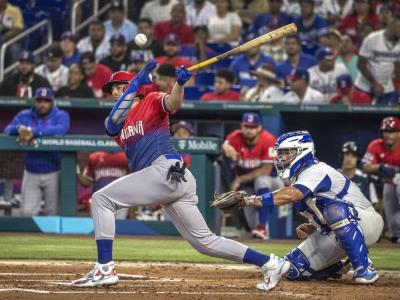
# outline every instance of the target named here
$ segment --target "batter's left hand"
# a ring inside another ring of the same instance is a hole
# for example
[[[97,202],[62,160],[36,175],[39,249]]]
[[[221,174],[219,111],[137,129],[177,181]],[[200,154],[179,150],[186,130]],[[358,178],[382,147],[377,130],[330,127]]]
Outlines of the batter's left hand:
[[[177,81],[177,83],[181,86],[183,86],[189,79],[190,81],[191,75],[192,77],[192,72],[188,70],[187,70],[185,66],[181,66],[181,68],[176,71]]]

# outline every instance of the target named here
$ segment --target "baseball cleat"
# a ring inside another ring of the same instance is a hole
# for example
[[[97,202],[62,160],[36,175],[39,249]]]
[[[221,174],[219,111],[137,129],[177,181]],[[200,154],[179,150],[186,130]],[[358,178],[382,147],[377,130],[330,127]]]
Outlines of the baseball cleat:
[[[257,228],[251,231],[253,237],[265,240],[269,239],[269,235],[267,230],[265,226],[261,225],[257,225]]]
[[[359,284],[371,284],[377,281],[379,277],[379,275],[376,271],[371,261],[368,262],[370,262],[367,268],[360,266],[354,271],[353,278],[354,281]]]
[[[118,283],[119,279],[114,269],[114,263],[112,261],[106,264],[102,264],[96,263],[95,267],[88,273],[83,277],[79,279],[72,282],[70,286],[81,287],[85,287],[106,286],[113,285]]]
[[[268,291],[272,289],[277,286],[281,279],[283,275],[285,275],[289,270],[290,266],[290,262],[282,258],[278,257],[273,254],[271,254],[269,261],[262,266],[262,270],[264,271],[264,282],[256,285],[257,289],[261,290]]]

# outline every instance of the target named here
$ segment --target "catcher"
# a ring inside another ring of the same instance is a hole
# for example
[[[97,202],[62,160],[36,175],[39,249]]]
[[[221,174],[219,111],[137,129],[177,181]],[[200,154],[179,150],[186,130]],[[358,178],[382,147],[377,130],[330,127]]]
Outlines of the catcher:
[[[218,196],[210,206],[225,209],[241,206],[271,207],[294,203],[303,215],[309,219],[309,223],[300,225],[297,230],[299,236],[305,238],[303,242],[283,258],[273,257],[279,267],[274,270],[269,270],[265,275],[275,279],[274,285],[270,284],[267,277],[264,283],[257,285],[260,290],[269,290],[275,286],[277,278],[284,276],[292,280],[302,279],[311,275],[317,276],[326,273],[339,273],[342,265],[339,261],[347,256],[355,270],[353,278],[356,283],[363,284],[370,284],[375,282],[379,276],[368,257],[368,246],[374,244],[378,239],[383,228],[383,219],[375,210],[356,185],[340,172],[317,159],[314,155],[314,145],[311,134],[306,131],[297,131],[284,134],[278,138],[274,148],[277,154],[273,161],[281,179],[290,179],[292,185],[260,196],[247,196],[242,192],[231,192]]]

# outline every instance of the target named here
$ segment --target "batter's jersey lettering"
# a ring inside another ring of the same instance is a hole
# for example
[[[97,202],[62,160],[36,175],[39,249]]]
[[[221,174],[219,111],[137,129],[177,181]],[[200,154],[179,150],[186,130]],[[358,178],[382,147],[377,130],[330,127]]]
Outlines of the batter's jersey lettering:
[[[172,140],[169,127],[169,113],[166,107],[165,102],[167,94],[156,92],[152,92],[137,104],[131,108],[127,116],[123,127],[118,136],[114,137],[115,141],[122,147],[128,160],[129,169],[134,172],[138,171],[149,166],[155,160],[161,155],[166,154],[177,153]]]
[[[128,162],[124,152],[120,152],[112,153],[108,152],[98,151],[90,154],[88,162],[88,165],[85,169],[83,175],[93,182],[93,193],[107,185],[116,179],[128,174]]]
[[[365,209],[371,206],[371,204],[361,191],[357,185],[337,170],[322,162],[318,162],[301,172],[291,185],[295,187],[303,193],[304,197],[300,203],[303,214],[307,215],[315,221],[318,225],[322,225],[326,224],[323,213],[324,208],[329,204],[336,201],[344,201],[352,204],[357,208]]]
[[[394,166],[400,166],[400,142],[394,150],[389,150],[385,147],[383,139],[379,138],[381,139],[376,139],[370,142],[368,146],[367,151],[364,156],[362,162],[368,164],[376,164],[381,163],[388,164]]]
[[[244,136],[240,130],[235,130],[227,136],[227,142],[235,149],[239,156],[237,165],[236,169],[237,175],[241,175],[246,174],[258,168],[265,163],[273,163],[273,148],[276,140],[275,136],[265,130],[261,131],[258,142],[255,145],[251,146],[248,145]]]

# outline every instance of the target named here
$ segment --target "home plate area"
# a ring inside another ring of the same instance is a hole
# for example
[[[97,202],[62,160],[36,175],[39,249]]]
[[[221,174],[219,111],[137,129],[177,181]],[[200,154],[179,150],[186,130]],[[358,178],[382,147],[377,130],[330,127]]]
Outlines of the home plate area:
[[[359,286],[353,284],[349,275],[339,280],[320,282],[291,282],[284,279],[277,288],[269,292],[258,291],[255,286],[262,278],[261,271],[251,266],[239,265],[171,263],[141,263],[119,262],[116,269],[120,278],[119,285],[106,288],[101,287],[93,288],[76,288],[70,286],[70,282],[88,272],[93,264],[88,262],[76,261],[38,261],[0,261],[0,299],[115,299],[172,299],[260,299],[273,298],[286,299],[301,298],[357,299],[396,299],[400,293],[400,288],[398,284],[400,277],[399,272],[380,272],[381,277],[377,284],[370,286]]]

